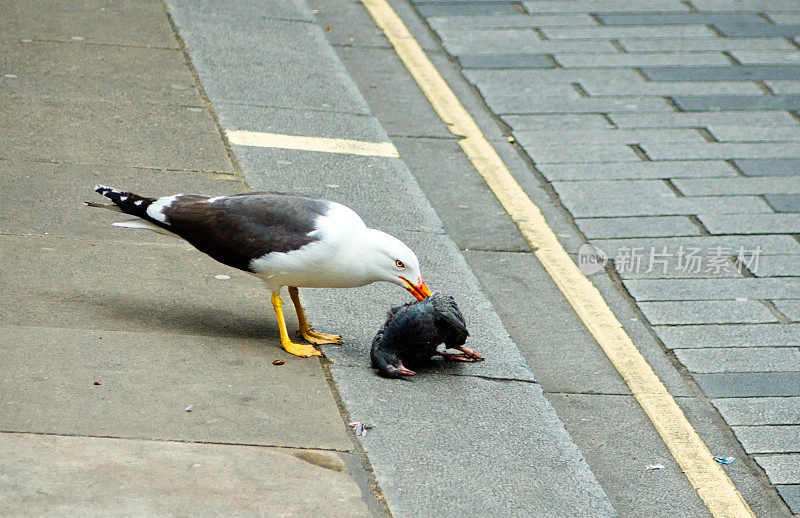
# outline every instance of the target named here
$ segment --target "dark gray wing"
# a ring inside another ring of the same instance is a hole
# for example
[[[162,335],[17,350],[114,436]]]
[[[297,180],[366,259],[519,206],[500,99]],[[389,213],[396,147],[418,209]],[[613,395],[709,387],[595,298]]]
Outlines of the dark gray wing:
[[[308,234],[314,230],[317,218],[327,212],[329,202],[317,198],[273,192],[252,192],[223,197],[209,203],[206,196],[182,196],[161,211],[166,218],[165,228],[185,239],[199,250],[209,255],[216,260],[230,266],[248,271],[252,260],[272,252],[286,252],[294,250],[319,239]]]
[[[437,293],[428,297],[432,305],[433,311],[437,318],[437,326],[442,333],[446,345],[463,345],[469,335],[464,318],[454,300],[452,296],[444,296]]]

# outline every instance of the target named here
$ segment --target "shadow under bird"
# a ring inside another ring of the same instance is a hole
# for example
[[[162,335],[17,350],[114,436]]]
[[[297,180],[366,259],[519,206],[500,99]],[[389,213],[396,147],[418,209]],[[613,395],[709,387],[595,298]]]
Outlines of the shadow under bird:
[[[288,352],[301,357],[322,356],[321,352],[311,345],[291,342],[286,327],[279,290],[286,285],[297,314],[300,335],[312,345],[339,343],[341,336],[317,332],[311,329],[300,302],[298,288],[350,288],[383,281],[399,285],[407,290],[419,301],[431,294],[421,277],[418,259],[414,252],[400,240],[379,230],[368,228],[358,214],[342,204],[310,196],[275,192],[255,192],[213,197],[179,194],[157,198],[149,198],[98,184],[94,190],[112,201],[114,205],[85,202],[89,206],[105,208],[138,217],[129,221],[114,223],[118,227],[150,230],[183,239],[221,263],[250,273],[262,279],[272,292],[271,300],[277,319],[282,347]]]
[[[439,293],[435,293],[425,299],[393,308],[388,314],[387,321],[374,338],[371,351],[371,364],[387,377],[398,377],[402,375],[416,375],[415,371],[409,369],[406,364],[413,367],[427,363],[435,356],[440,356],[447,360],[471,362],[485,359],[475,351],[464,346],[469,333],[464,319],[452,296],[446,296]],[[448,353],[437,348],[443,343],[446,348],[460,350],[462,353]]]

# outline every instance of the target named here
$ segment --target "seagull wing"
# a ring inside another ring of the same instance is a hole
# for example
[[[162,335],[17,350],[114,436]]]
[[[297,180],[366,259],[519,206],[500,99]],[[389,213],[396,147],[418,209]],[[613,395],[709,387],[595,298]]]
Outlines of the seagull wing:
[[[164,218],[164,227],[186,240],[198,249],[224,264],[248,271],[252,260],[272,252],[286,252],[297,249],[318,239],[312,235],[318,217],[326,213],[329,203],[319,199],[297,195],[267,192],[259,192],[212,198],[200,196],[178,196],[160,210]]]

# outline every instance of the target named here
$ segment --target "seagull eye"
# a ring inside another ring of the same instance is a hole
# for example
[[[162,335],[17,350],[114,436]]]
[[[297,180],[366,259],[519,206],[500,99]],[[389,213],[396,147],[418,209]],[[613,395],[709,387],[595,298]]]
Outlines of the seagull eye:
[[[405,265],[402,261],[398,259],[399,260],[395,260],[395,264],[397,268],[401,269],[405,269]]]

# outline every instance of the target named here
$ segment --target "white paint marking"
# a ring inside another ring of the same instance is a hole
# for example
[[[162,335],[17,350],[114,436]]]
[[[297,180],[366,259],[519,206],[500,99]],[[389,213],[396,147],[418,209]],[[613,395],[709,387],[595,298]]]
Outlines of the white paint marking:
[[[399,158],[399,155],[394,145],[390,142],[372,142],[343,139],[299,136],[247,131],[226,131],[226,135],[232,144],[245,146],[287,149],[332,153]]]
[[[231,278],[230,276],[222,274],[218,275],[215,275],[215,279],[222,280],[227,280]]]

